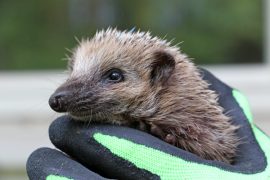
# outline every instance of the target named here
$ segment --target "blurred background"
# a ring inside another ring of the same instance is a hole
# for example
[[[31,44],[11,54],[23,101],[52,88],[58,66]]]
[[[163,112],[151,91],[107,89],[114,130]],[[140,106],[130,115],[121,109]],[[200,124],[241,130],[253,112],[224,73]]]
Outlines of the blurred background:
[[[270,134],[270,14],[270,4],[268,0],[224,0],[220,1],[212,0],[173,0],[169,1],[155,0],[139,0],[135,1],[117,0],[80,0],[16,1],[0,0],[0,145],[1,149],[0,158],[0,179],[27,179],[25,168],[26,159],[34,149],[44,146],[53,147],[49,141],[47,130],[50,123],[59,115],[50,110],[47,102],[50,95],[66,76],[64,72],[66,68],[65,54],[69,54],[68,49],[72,49],[77,43],[75,38],[92,37],[96,31],[110,27],[116,27],[121,30],[128,30],[134,27],[143,31],[151,31],[154,36],[165,37],[169,40],[174,39],[175,44],[181,42],[180,47],[186,53],[198,64],[208,69],[226,83],[241,90],[249,98],[255,121],[259,127]]]

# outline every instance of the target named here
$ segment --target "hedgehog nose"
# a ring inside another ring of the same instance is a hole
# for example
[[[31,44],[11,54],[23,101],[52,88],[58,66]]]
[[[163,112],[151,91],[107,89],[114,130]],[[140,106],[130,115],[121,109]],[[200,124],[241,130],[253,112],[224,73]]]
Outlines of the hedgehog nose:
[[[69,93],[66,91],[61,91],[59,92],[55,92],[54,95],[53,93],[49,99],[49,104],[51,108],[57,112],[66,112],[67,110],[67,108],[68,104],[67,104]]]

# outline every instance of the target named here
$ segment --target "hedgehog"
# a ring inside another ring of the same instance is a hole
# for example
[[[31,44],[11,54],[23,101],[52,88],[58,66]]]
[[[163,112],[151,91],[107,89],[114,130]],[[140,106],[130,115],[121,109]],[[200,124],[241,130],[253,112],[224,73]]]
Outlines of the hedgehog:
[[[68,63],[69,77],[51,96],[49,100],[50,107],[57,112],[66,112],[72,119],[87,122],[94,122],[114,124],[136,128],[149,133],[161,139],[170,144],[192,153],[204,159],[213,160],[229,163],[233,163],[235,158],[239,139],[236,134],[238,127],[232,124],[231,118],[226,115],[223,108],[218,103],[218,95],[213,91],[209,89],[209,84],[201,77],[199,68],[175,45],[164,39],[153,37],[149,32],[135,31],[121,31],[110,28],[98,32],[90,39],[83,39],[73,51]]]

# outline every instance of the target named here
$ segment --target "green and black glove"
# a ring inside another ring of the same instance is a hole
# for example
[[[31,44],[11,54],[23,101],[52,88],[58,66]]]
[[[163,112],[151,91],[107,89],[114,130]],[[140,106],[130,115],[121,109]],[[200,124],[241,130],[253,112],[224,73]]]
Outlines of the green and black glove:
[[[233,118],[233,123],[242,127],[236,132],[244,143],[240,145],[237,157],[235,163],[231,165],[220,162],[202,159],[191,153],[175,147],[153,136],[144,132],[126,127],[107,125],[93,124],[89,125],[73,121],[66,116],[60,117],[51,124],[49,131],[50,138],[52,142],[60,151],[53,149],[45,148],[41,148],[33,152],[30,156],[27,163],[27,172],[30,179],[64,180],[73,179],[148,179],[236,179],[270,179],[270,139],[253,124],[251,115],[247,101],[243,95],[238,91],[231,88],[217,79],[211,74],[205,70],[202,70],[202,77],[209,82],[211,89],[216,91],[219,95],[219,102],[229,116]]]

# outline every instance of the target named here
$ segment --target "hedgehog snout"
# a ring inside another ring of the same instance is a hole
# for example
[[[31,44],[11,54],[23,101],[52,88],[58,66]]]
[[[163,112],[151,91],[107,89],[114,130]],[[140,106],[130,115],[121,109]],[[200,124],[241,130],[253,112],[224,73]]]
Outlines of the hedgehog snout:
[[[70,96],[71,93],[68,91],[55,91],[57,92],[53,93],[49,99],[49,104],[52,109],[57,112],[67,112],[68,104],[68,100]]]

